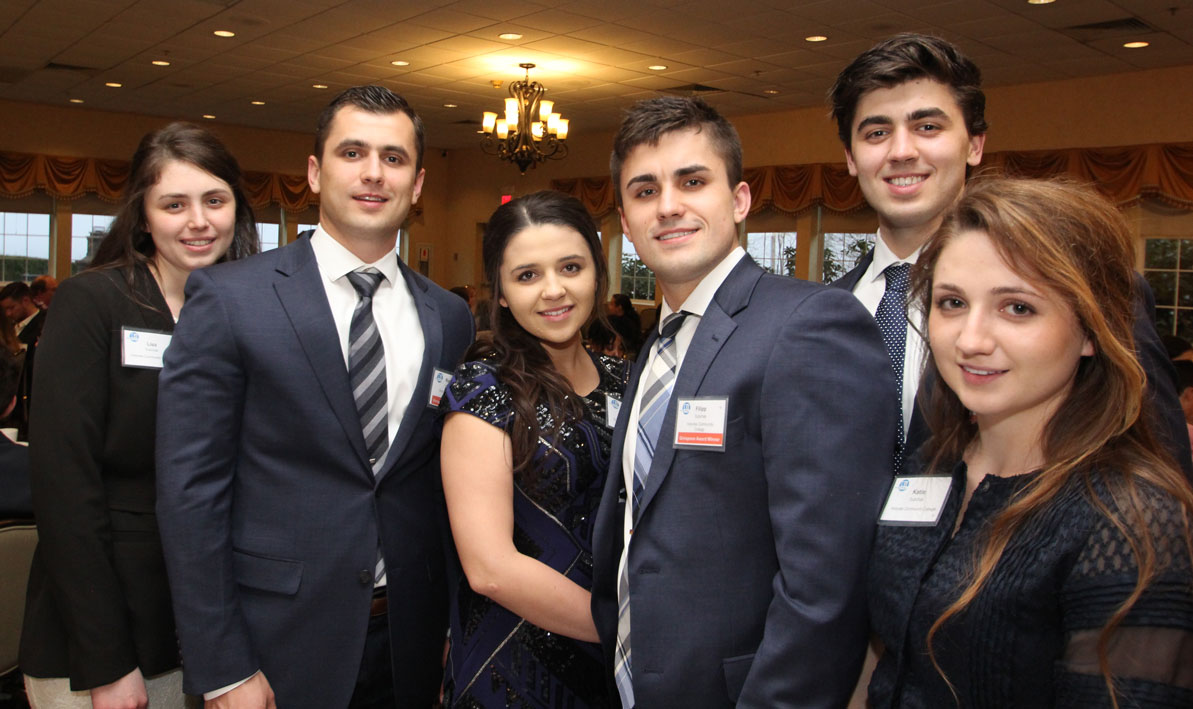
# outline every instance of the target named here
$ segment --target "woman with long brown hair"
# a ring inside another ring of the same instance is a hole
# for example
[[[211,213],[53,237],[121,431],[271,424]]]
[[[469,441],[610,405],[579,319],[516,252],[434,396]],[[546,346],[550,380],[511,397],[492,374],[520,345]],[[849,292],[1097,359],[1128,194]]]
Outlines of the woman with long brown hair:
[[[442,477],[452,531],[465,577],[453,594],[445,705],[455,707],[607,707],[606,675],[590,608],[592,526],[606,477],[613,426],[629,372],[626,360],[590,354],[583,346],[581,328],[601,311],[608,282],[596,226],[578,199],[557,192],[541,191],[507,202],[492,215],[483,238],[485,274],[493,285],[492,336],[470,348],[440,404],[447,413],[442,440]]]
[[[931,357],[926,378],[936,382],[925,410],[933,435],[920,454],[922,473],[897,478],[882,513],[870,574],[871,619],[883,649],[868,691],[872,707],[1193,706],[1193,540],[1190,535],[1193,490],[1156,440],[1144,406],[1145,380],[1132,340],[1134,242],[1118,210],[1089,189],[1060,181],[985,179],[971,185],[922,254],[912,275],[912,297],[924,307]]]

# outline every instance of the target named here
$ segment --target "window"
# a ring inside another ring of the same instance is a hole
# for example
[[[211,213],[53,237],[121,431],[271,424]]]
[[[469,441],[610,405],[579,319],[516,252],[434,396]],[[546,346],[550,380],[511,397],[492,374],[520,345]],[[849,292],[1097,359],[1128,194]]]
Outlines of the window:
[[[747,233],[747,251],[760,266],[769,272],[774,274],[794,277],[796,273],[796,248],[797,236],[796,232],[762,232],[762,233]]]
[[[620,292],[636,300],[646,300],[653,301],[655,297],[655,277],[653,272],[642,263],[629,239],[622,235],[621,254],[621,285]]]
[[[1144,275],[1151,286],[1155,295],[1157,328],[1162,335],[1173,334],[1193,341],[1193,239],[1171,238],[1152,238],[1145,241]]]
[[[0,212],[0,234],[3,244],[3,250],[0,256],[0,281],[28,281],[39,275],[48,273],[48,266],[50,242],[50,218],[48,214],[17,212]]]
[[[72,214],[71,245],[71,275],[76,274],[87,267],[90,263],[93,255],[110,227],[114,217],[106,215],[92,214]]]
[[[256,227],[259,238],[259,248],[261,252],[277,248],[279,244],[279,240],[280,228],[279,224],[263,222],[257,222]]]
[[[829,283],[843,276],[857,265],[858,260],[874,246],[876,235],[872,233],[824,233],[823,238],[824,247],[822,259],[822,283]]]

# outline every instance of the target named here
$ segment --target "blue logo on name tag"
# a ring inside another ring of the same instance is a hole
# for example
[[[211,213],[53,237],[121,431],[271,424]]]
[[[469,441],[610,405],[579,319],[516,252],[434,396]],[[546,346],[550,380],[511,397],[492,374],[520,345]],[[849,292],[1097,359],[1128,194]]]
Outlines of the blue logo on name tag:
[[[905,491],[909,486],[909,479],[901,479],[898,485],[898,491]]]
[[[689,414],[691,409],[691,407],[690,403],[686,402],[683,405],[682,409],[682,413],[685,414]]]
[[[138,341],[139,337],[139,333],[135,331],[130,331],[128,334],[129,341],[134,343]]]

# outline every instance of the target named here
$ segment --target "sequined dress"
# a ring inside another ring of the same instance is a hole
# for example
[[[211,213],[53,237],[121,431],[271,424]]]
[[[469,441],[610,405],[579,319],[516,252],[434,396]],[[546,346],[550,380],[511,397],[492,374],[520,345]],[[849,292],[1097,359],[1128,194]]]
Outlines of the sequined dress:
[[[463,578],[452,597],[451,618],[452,644],[446,670],[445,706],[465,708],[575,708],[609,706],[604,665],[599,647],[542,630],[474,591]],[[533,482],[524,475],[515,475],[514,506],[514,543],[518,550],[557,570],[584,588],[592,587],[592,527],[608,469],[612,430],[606,417],[608,396],[620,401],[628,375],[628,361],[610,357],[594,357],[600,377],[599,385],[583,399],[585,418],[574,425],[566,424],[551,442],[541,437],[535,457],[538,466]],[[507,431],[515,420],[509,390],[498,379],[495,367],[486,362],[470,361],[457,368],[440,408],[446,412],[466,412]],[[548,432],[553,426],[552,415],[542,403],[537,408],[539,426]]]

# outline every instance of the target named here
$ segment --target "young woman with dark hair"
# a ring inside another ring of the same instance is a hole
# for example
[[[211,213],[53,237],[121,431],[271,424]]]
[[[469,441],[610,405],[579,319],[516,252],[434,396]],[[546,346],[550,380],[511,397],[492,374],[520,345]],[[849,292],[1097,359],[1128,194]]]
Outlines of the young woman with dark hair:
[[[1119,211],[1090,189],[1059,181],[984,179],[972,183],[921,255],[912,274],[912,295],[928,314],[927,335],[932,356],[924,379],[935,382],[925,410],[933,435],[921,452],[922,473],[897,479],[883,511],[870,569],[871,618],[883,648],[868,691],[872,707],[1012,706],[1017,707],[1193,707],[1193,541],[1190,536],[1193,490],[1153,434],[1145,402],[1145,376],[1133,349],[1135,243]]]
[[[30,574],[20,654],[28,694],[33,707],[179,707],[184,706],[178,646],[155,512],[154,440],[157,385],[163,354],[183,303],[186,278],[195,269],[257,251],[253,214],[242,193],[238,163],[216,137],[195,125],[175,123],[144,137],[130,165],[130,176],[118,214],[87,271],[61,283],[39,344],[34,386],[38,394],[31,421],[32,484],[39,539]]]
[[[546,190],[518,198],[500,207],[491,218],[482,243],[485,272],[493,286],[492,337],[471,347],[440,404],[447,413],[442,439],[442,476],[452,530],[465,576],[452,600],[452,643],[447,670],[446,705],[465,707],[600,707],[608,704],[603,663],[590,610],[592,525],[607,473],[612,430],[629,371],[625,360],[589,354],[582,344],[581,327],[602,314],[608,280],[595,224],[577,199]]]

